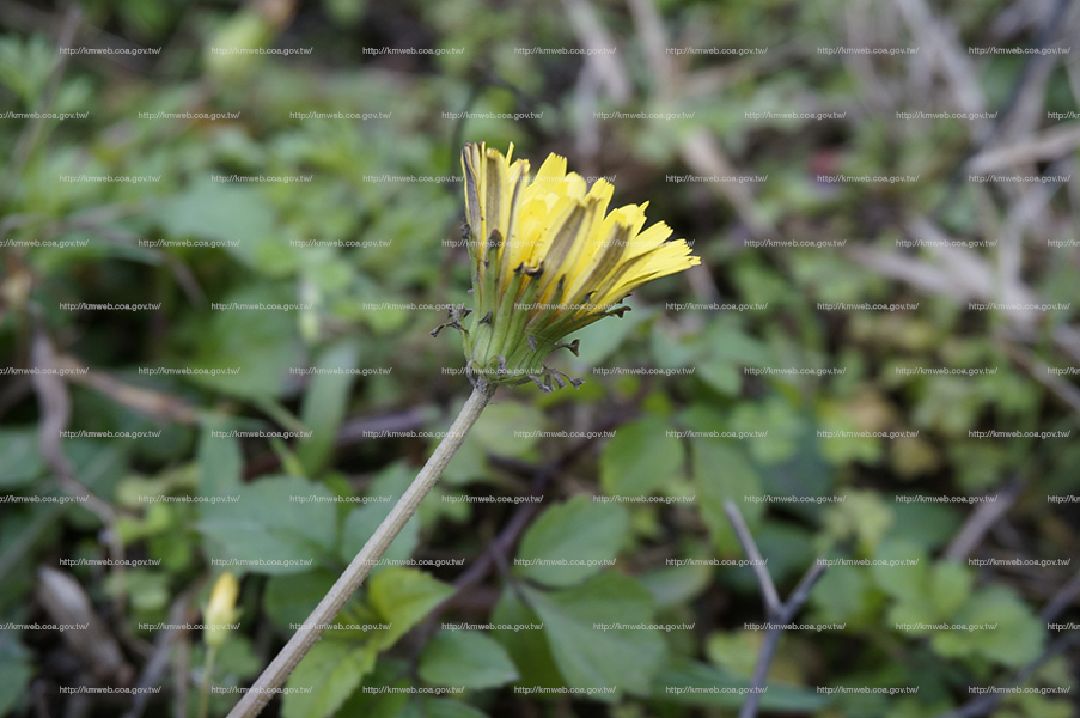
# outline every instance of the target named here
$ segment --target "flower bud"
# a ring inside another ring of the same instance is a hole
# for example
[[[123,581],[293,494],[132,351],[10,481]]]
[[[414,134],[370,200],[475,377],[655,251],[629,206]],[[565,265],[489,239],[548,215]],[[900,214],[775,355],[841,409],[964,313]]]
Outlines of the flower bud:
[[[204,613],[204,640],[207,646],[216,648],[223,644],[231,630],[236,617],[236,604],[238,592],[238,580],[234,574],[227,572],[220,575],[214,584],[208,604]]]

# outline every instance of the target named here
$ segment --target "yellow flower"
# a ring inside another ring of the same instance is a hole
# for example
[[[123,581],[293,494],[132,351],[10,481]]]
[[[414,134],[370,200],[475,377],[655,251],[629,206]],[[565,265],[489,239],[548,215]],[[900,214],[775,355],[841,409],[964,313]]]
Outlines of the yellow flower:
[[[218,647],[223,644],[236,618],[236,604],[238,592],[238,580],[234,574],[226,572],[219,576],[212,589],[210,598],[204,614],[204,639],[207,646]]]
[[[621,315],[630,308],[619,304],[629,293],[648,281],[684,270],[699,263],[684,240],[667,241],[673,231],[661,221],[644,229],[647,203],[608,210],[615,186],[601,177],[587,190],[583,177],[567,170],[567,159],[551,153],[532,177],[528,160],[511,160],[513,145],[505,155],[483,143],[467,143],[462,153],[468,246],[472,267],[474,311],[455,314],[446,325],[463,329],[469,375],[497,383],[533,381],[550,391],[549,378],[562,385],[561,374],[545,368],[542,361],[560,345],[577,353],[577,344],[559,344],[565,336],[608,315]],[[467,327],[460,321],[471,314]]]

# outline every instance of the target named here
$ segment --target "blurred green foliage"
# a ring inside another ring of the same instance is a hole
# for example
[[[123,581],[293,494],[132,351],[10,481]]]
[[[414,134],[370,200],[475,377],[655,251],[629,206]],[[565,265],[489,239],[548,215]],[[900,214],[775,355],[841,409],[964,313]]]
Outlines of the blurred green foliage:
[[[60,353],[132,390],[195,409],[190,419],[166,421],[131,394],[71,379],[71,429],[162,432],[156,440],[70,438],[62,446],[77,479],[118,512],[111,530],[129,555],[161,562],[116,574],[85,566],[70,569],[116,633],[145,648],[183,591],[203,606],[213,559],[292,559],[311,563],[244,568],[240,626],[218,654],[214,685],[247,686],[385,516],[437,439],[343,439],[345,425],[421,416],[409,431],[440,432],[467,391],[457,338],[428,336],[441,312],[376,306],[469,302],[464,254],[443,244],[460,236],[460,183],[379,181],[379,176],[456,176],[459,142],[479,138],[537,160],[557,150],[584,174],[614,175],[620,203],[650,200],[649,214],[694,242],[709,271],[656,283],[632,298],[633,312],[581,331],[582,356],[555,358],[564,370],[588,379],[582,389],[541,397],[532,386],[503,390],[386,557],[479,560],[522,505],[452,503],[450,493],[522,496],[544,474],[544,501],[513,547],[464,599],[441,607],[440,619],[543,628],[452,631],[424,621],[454,590],[459,568],[380,567],[291,677],[280,711],[285,718],[351,716],[468,718],[514,714],[535,700],[538,715],[733,716],[743,696],[664,688],[745,688],[763,635],[743,625],[761,619],[757,585],[749,568],[670,565],[665,559],[742,559],[723,502],[738,504],[783,590],[817,557],[918,560],[906,568],[829,567],[800,621],[845,624],[841,631],[786,632],[761,708],[781,715],[925,717],[967,701],[967,685],[1000,683],[1043,653],[1050,637],[1038,612],[1067,574],[980,569],[941,556],[972,507],[895,501],[896,494],[991,494],[1013,478],[1025,483],[1005,534],[988,537],[991,554],[1066,558],[1076,552],[1075,517],[1046,504],[1046,494],[1077,492],[1080,449],[1074,440],[993,442],[968,438],[972,427],[1075,431],[1076,415],[1014,357],[1016,345],[1060,366],[1052,331],[1076,319],[1076,309],[1048,318],[1022,343],[1007,335],[999,318],[971,315],[949,298],[886,279],[838,249],[749,250],[741,239],[755,236],[848,240],[850,247],[891,247],[913,217],[934,213],[955,237],[984,237],[988,207],[973,186],[949,187],[974,140],[964,122],[903,123],[869,109],[873,89],[855,66],[813,50],[845,43],[842,20],[863,17],[846,2],[656,2],[670,46],[770,47],[765,57],[669,57],[679,81],[665,81],[631,11],[614,1],[588,5],[620,45],[619,66],[632,90],[624,102],[598,92],[580,57],[518,54],[514,48],[583,45],[562,4],[333,0],[302,5],[282,24],[274,5],[87,0],[79,43],[102,45],[109,37],[163,50],[160,55],[72,58],[49,90],[57,58],[45,10],[13,21],[0,41],[0,96],[12,111],[90,112],[83,120],[4,120],[0,140],[12,159],[0,196],[1,240],[90,240],[82,247],[5,249],[0,344],[11,366],[30,366],[32,339],[43,331]],[[107,558],[101,519],[81,504],[5,505],[0,530],[0,619],[29,623],[47,618],[33,598],[34,568],[72,557]],[[0,491],[55,496],[63,490],[41,455],[35,386],[23,375],[0,392]],[[62,645],[55,635],[0,633],[0,712],[27,716],[32,677],[60,680],[45,657]],[[702,132],[745,172],[766,175],[747,211],[714,185],[665,182],[690,171]],[[1041,296],[1075,297],[1076,256],[1058,262],[1032,250],[1024,277]],[[965,42],[987,44],[1005,2],[934,9],[954,23]],[[988,106],[1001,107],[1024,59],[1002,56],[977,66]],[[1066,718],[1069,702],[1028,693],[1005,699],[996,718]],[[823,185],[814,179],[821,165],[849,173],[921,175],[916,185]],[[918,311],[840,314],[814,311],[817,302],[920,302]],[[1075,651],[1042,663],[1031,685],[1068,685],[1077,668]],[[159,312],[67,312],[58,306],[66,301],[161,303]],[[813,686],[921,686],[918,696],[822,695]],[[848,111],[845,121],[747,120],[746,112]],[[215,55],[211,47],[314,47],[310,57]],[[297,312],[215,312],[212,302],[303,302]],[[986,376],[905,376],[897,366],[997,367]],[[311,430],[302,441],[221,439],[214,431]],[[755,311],[665,311],[668,300],[761,304]],[[1066,75],[1054,70],[1044,88],[1047,109],[1075,106]],[[688,112],[687,118],[590,122],[593,111]],[[916,439],[821,439],[818,431],[919,431]],[[384,120],[296,120],[290,112],[390,112]],[[58,182],[60,175],[155,175],[147,184]],[[746,375],[744,367],[845,368],[826,376]],[[462,54],[370,56],[361,47],[463,48]],[[598,367],[695,368],[691,374],[593,376]],[[146,375],[139,367],[239,368],[235,375]],[[298,184],[214,182],[213,175],[312,176]],[[448,697],[372,691],[371,687],[417,685],[466,689]],[[901,630],[898,623],[994,624],[986,632]],[[914,41],[892,10],[875,37],[902,46]],[[513,693],[510,686],[618,690],[571,697]],[[240,113],[231,119],[147,120],[140,112]],[[768,431],[760,439],[675,438],[685,431]],[[291,367],[393,368],[389,373],[296,375]],[[897,93],[908,70],[892,57],[873,66]],[[572,428],[616,435],[586,442],[528,434]],[[143,246],[139,239],[217,241],[223,249]],[[652,495],[672,500],[638,505],[594,501],[591,496]],[[689,624],[690,630],[595,629],[595,624]],[[460,112],[541,114],[533,119],[446,119]],[[362,248],[301,247],[308,239],[375,242]],[[810,502],[775,506],[745,498],[761,495],[810,497]],[[198,673],[206,656],[194,633],[187,668]],[[154,501],[159,495],[241,500],[197,503]],[[546,567],[535,560],[590,559],[591,566]],[[210,713],[224,716],[235,696],[215,694]],[[1068,207],[1050,204],[1062,227],[1076,228]],[[103,700],[92,715],[118,715],[126,706]],[[164,693],[147,714],[169,711]]]

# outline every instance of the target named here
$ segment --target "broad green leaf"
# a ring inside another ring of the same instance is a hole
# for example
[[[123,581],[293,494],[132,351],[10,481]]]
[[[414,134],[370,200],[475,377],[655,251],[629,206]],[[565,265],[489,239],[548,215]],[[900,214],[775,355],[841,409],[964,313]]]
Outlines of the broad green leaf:
[[[543,429],[545,425],[545,415],[532,404],[513,401],[499,401],[491,404],[486,408],[469,433],[469,438],[474,440],[486,453],[512,457],[520,457],[527,456],[539,441],[538,436],[529,434]]]
[[[622,693],[646,694],[665,657],[665,643],[658,631],[637,627],[651,621],[653,609],[649,593],[634,580],[624,575],[610,572],[600,574],[577,586],[551,592],[524,588],[527,599],[543,623],[552,655],[567,685],[578,688],[615,689],[614,694],[598,693],[593,696],[599,700],[613,700]]]
[[[352,510],[343,525],[340,555],[343,561],[350,562],[363,546],[386,516],[414,478],[414,471],[403,464],[394,464],[386,469],[373,481],[367,494],[369,502]],[[420,515],[414,515],[405,525],[383,555],[382,559],[399,561],[409,559],[419,538]]]
[[[286,687],[295,691],[285,693],[282,714],[284,718],[324,718],[333,715],[360,683],[363,677],[374,668],[378,650],[374,645],[353,640],[329,638],[325,637],[314,645],[289,677]]]
[[[487,715],[478,709],[462,701],[448,698],[444,699],[429,699],[421,699],[417,704],[415,718],[487,718]]]
[[[547,509],[530,527],[523,537],[518,554],[518,560],[540,562],[532,565],[521,564],[514,568],[517,574],[551,586],[564,586],[577,583],[603,570],[602,562],[613,561],[627,538],[629,527],[628,513],[620,504],[595,502],[585,496],[577,496],[564,503]],[[595,565],[543,565],[543,562],[563,562],[586,561]]]
[[[809,565],[817,559],[819,551],[815,544],[815,534],[792,522],[762,521],[755,531],[755,539],[762,554],[768,561],[769,572],[778,584],[788,581],[797,581]],[[756,579],[752,577],[750,571],[740,571],[732,576],[733,580],[755,592],[759,590]]]
[[[1042,651],[1046,636],[1045,625],[1011,588],[1000,585],[993,585],[976,592],[970,601],[957,613],[952,623],[976,628],[969,630],[956,630],[935,633],[931,640],[934,650],[946,657],[978,656],[1006,666],[1020,667],[1035,659]]]
[[[405,692],[387,692],[384,687],[405,688],[414,682],[409,672],[410,667],[407,662],[382,654],[379,658],[374,669],[364,677],[361,684],[343,704],[338,714],[341,718],[356,716],[363,716],[363,718],[401,718],[408,705],[415,702],[415,697]]]
[[[1007,712],[1008,709],[996,711],[993,718],[1076,718],[1075,708],[1067,698],[1033,693],[1022,693],[1009,696],[1009,702],[1016,712]],[[1071,682],[1062,685],[1070,685]]]
[[[354,376],[351,372],[356,368],[359,352],[355,342],[345,340],[327,349],[316,366],[325,372],[316,373],[311,379],[304,401],[301,416],[303,422],[312,433],[311,437],[298,445],[297,454],[309,476],[315,475],[322,467],[329,456],[343,418]]]
[[[969,599],[971,595],[974,575],[970,569],[957,563],[943,562],[935,564],[929,573],[929,593],[938,616],[946,617],[954,615]]]
[[[4,675],[4,680],[0,682],[0,713],[6,714],[13,713],[15,708],[27,695],[27,690],[30,679],[33,674],[29,652],[21,645],[10,631],[4,631],[0,636],[0,675]]]
[[[198,494],[203,497],[223,497],[235,494],[242,483],[242,458],[239,442],[230,436],[214,436],[213,432],[226,429],[224,423],[214,422],[207,422],[202,431],[198,451],[199,477]]]
[[[37,447],[36,431],[32,429],[24,430],[8,430],[0,431],[0,466],[5,467],[0,474],[0,488],[9,489],[30,483],[44,471],[44,465]]]
[[[517,679],[518,673],[505,649],[488,635],[471,630],[443,630],[431,639],[420,660],[419,675],[426,683],[442,686],[458,686],[468,688],[490,688],[502,685]]]
[[[166,610],[170,599],[168,582],[169,576],[163,571],[151,569],[136,568],[126,571],[122,580],[122,589],[119,576],[110,576],[105,579],[106,590],[111,596],[119,597],[125,594],[130,598],[132,608],[141,612],[153,612]]]
[[[257,675],[264,666],[261,658],[255,654],[250,639],[234,631],[229,633],[227,640],[219,648],[215,661],[215,671],[239,677]]]
[[[388,648],[420,621],[437,605],[453,593],[452,587],[437,580],[423,572],[410,568],[388,567],[371,577],[368,589],[368,603],[390,627],[387,631],[375,634],[379,648]]]
[[[847,498],[844,502],[830,505],[825,514],[825,522],[826,534],[837,543],[853,537],[857,540],[856,551],[866,556],[882,550],[890,551],[882,540],[895,520],[892,508],[892,502],[886,503],[880,494],[867,490],[851,490],[846,491]],[[902,558],[923,553],[917,545],[898,542],[887,542],[891,546],[904,546],[908,556],[896,556]]]
[[[238,246],[226,245],[228,252],[249,267],[262,273],[279,276],[292,270],[297,264],[299,250],[282,240],[281,231],[276,227],[274,206],[265,199],[261,189],[216,182],[206,179],[193,184],[185,191],[161,205],[157,216],[167,233],[179,237],[192,237],[238,243]]]
[[[296,302],[295,296],[277,286],[264,284],[247,287],[217,300],[227,309],[210,311],[209,316],[192,319],[176,334],[194,347],[194,355],[188,363],[191,367],[212,370],[235,368],[239,370],[237,374],[196,374],[189,377],[193,382],[226,395],[240,397],[266,405],[281,393],[285,385],[290,367],[298,366],[302,357],[295,312],[275,310],[231,308],[233,304],[252,305]],[[272,347],[272,351],[257,348]]]
[[[527,459],[535,453],[538,437],[527,433],[544,429],[544,413],[532,404],[509,401],[490,404],[481,415],[461,446],[444,471],[442,480],[451,484],[460,485],[485,477],[488,454]],[[445,421],[432,429],[445,431],[449,424]],[[435,448],[436,442],[429,447],[429,452]]]
[[[870,577],[864,568],[855,566],[832,566],[827,569],[811,594],[810,601],[815,606],[814,619],[819,623],[840,623],[847,622],[861,626],[871,625],[878,620],[875,610],[880,601],[875,602],[874,597],[877,592]]]
[[[712,573],[710,567],[701,565],[689,565],[685,566],[667,566],[653,570],[639,577],[640,582],[651,592],[655,606],[660,609],[673,607],[689,603],[708,586]]]
[[[487,458],[483,449],[476,440],[467,437],[447,466],[440,480],[447,484],[458,486],[483,478],[486,474]],[[434,451],[434,443],[430,449]]]
[[[507,649],[521,675],[518,685],[529,686],[560,687],[565,685],[552,656],[550,647],[544,631],[542,621],[531,608],[522,602],[517,593],[508,585],[503,591],[492,613],[491,622],[506,628],[496,628],[492,635]]]
[[[711,361],[702,365],[698,374],[700,378],[716,391],[727,396],[736,396],[741,388],[742,380],[742,375],[735,363],[718,361]]]
[[[746,495],[757,496],[763,492],[761,479],[741,450],[722,439],[695,439],[690,442],[693,465],[693,475],[703,519],[716,545],[727,552],[737,550],[737,544],[728,518],[724,511],[724,501],[731,500],[738,506],[746,521],[752,526],[756,524],[763,513],[763,504],[743,501]]]
[[[267,616],[278,628],[290,632],[295,630],[290,624],[302,624],[337,578],[337,573],[325,570],[317,570],[298,574],[274,575],[269,577],[263,597],[263,606]]]
[[[741,402],[735,405],[730,415],[730,425],[746,431],[767,431],[767,437],[750,439],[745,442],[749,455],[762,465],[775,466],[789,460],[798,460],[799,441],[808,427],[798,413],[797,408],[790,401],[779,394],[773,394],[763,399],[753,402]],[[798,493],[806,494],[806,488]]]
[[[653,680],[652,699],[659,701],[688,705],[736,709],[745,702],[746,696],[733,692],[718,692],[716,688],[749,688],[748,681],[740,680],[720,670],[702,663],[690,662],[680,662],[666,666]],[[791,686],[770,684],[760,703],[761,709],[774,711],[809,712],[820,710],[827,704],[826,697],[809,690]]]
[[[613,438],[604,445],[600,457],[601,486],[608,495],[638,496],[652,494],[659,491],[681,472],[683,456],[680,442],[666,434],[672,427],[665,421],[652,415],[620,426]]]
[[[705,655],[716,668],[740,679],[750,679],[764,638],[761,632],[748,630],[737,630],[735,631],[717,631],[708,635],[705,644]],[[776,678],[776,663],[770,667],[771,677]]]
[[[950,505],[927,503],[911,503],[897,502],[890,509],[894,518],[886,534],[888,538],[918,543],[928,553],[932,553],[951,539],[962,519],[962,514]]]
[[[268,477],[238,488],[239,501],[235,503],[218,503],[205,506],[199,528],[207,542],[207,554],[210,558],[233,559],[237,570],[259,573],[302,573],[318,566],[332,555],[337,537],[335,504],[330,502],[331,495],[323,486],[295,477]]]
[[[873,557],[880,562],[870,566],[870,572],[877,585],[891,596],[899,600],[911,597],[925,598],[925,593],[929,588],[929,581],[928,577],[930,569],[927,559],[916,544],[898,541],[883,541],[878,547]],[[892,566],[884,562],[893,562]]]

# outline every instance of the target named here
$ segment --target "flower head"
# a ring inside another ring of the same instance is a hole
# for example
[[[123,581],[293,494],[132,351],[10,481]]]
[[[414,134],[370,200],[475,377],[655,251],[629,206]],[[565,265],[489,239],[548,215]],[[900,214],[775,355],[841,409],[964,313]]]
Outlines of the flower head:
[[[465,181],[465,209],[475,308],[466,327],[456,315],[449,324],[463,329],[469,374],[497,383],[533,380],[548,390],[550,377],[561,385],[561,375],[544,367],[544,359],[560,345],[576,352],[577,344],[559,344],[565,336],[608,315],[621,315],[630,308],[619,304],[628,294],[646,282],[681,271],[699,263],[684,240],[667,241],[673,231],[661,221],[644,228],[647,203],[608,210],[615,186],[601,177],[587,190],[584,178],[567,170],[567,159],[551,153],[533,177],[528,159],[512,160],[512,144],[506,155],[481,143],[467,143],[461,157]]]

